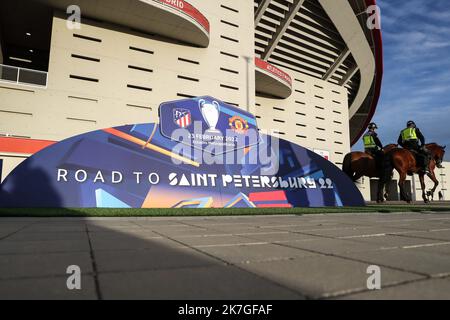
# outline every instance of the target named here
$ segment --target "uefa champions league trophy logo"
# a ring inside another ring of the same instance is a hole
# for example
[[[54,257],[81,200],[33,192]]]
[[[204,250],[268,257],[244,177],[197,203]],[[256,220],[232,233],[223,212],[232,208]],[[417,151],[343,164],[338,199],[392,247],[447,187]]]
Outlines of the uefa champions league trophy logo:
[[[202,115],[209,128],[206,132],[209,133],[218,134],[216,133],[221,133],[220,131],[216,129],[217,124],[219,120],[220,112],[220,106],[218,102],[216,101],[211,102],[213,103],[208,103],[204,100],[203,99],[199,101],[199,107]]]

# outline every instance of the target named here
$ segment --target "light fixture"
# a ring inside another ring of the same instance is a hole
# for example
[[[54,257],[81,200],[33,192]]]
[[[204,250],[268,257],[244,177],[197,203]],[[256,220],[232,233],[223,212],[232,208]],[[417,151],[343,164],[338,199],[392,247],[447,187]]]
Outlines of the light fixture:
[[[32,49],[30,49],[29,52],[32,53],[35,51]]]
[[[9,59],[12,60],[22,62],[28,63],[32,63],[32,60],[26,59],[15,57],[10,56]]]
[[[30,32],[26,32],[26,36],[31,36],[31,33]]]

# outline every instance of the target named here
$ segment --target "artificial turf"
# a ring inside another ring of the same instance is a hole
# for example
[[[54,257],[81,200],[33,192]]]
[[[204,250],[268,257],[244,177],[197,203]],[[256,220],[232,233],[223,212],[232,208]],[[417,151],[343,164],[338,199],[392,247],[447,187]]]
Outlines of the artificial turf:
[[[347,207],[305,208],[244,208],[240,209],[236,208],[219,208],[197,209],[120,209],[98,208],[85,208],[81,209],[71,208],[64,209],[58,208],[0,208],[0,217],[158,217],[181,216],[216,216],[271,215],[295,215],[318,214],[349,213],[390,213],[413,212],[420,212],[424,213],[431,212],[450,212],[450,205],[369,205],[364,207]]]

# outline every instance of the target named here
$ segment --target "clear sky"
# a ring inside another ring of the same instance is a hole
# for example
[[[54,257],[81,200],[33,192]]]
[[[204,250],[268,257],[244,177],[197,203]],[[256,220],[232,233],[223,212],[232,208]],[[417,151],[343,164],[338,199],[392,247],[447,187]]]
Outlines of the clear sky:
[[[434,142],[450,147],[450,0],[378,0],[377,4],[381,7],[381,17],[384,51],[384,76],[380,101],[373,121],[377,123],[379,136],[383,144],[396,143],[400,131],[405,127],[408,120],[414,120],[425,136],[427,143]],[[354,149],[359,151],[363,148],[360,140]],[[446,153],[446,160],[450,161],[450,151]]]

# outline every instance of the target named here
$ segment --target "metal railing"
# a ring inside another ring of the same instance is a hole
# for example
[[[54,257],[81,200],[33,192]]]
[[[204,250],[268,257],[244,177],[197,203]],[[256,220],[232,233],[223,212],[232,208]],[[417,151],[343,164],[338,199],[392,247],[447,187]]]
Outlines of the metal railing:
[[[0,64],[0,82],[12,83],[14,84],[30,86],[35,86],[45,88],[47,87],[48,72],[16,67],[7,65]]]

